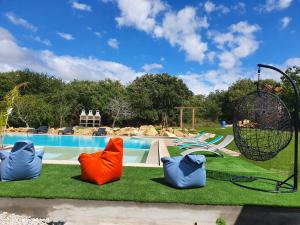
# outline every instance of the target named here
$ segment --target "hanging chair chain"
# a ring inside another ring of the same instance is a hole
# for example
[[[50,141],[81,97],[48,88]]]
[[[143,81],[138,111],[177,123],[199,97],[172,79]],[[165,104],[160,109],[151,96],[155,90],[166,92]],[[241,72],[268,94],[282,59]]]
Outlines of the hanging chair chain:
[[[258,78],[257,83],[257,92],[261,91],[259,89],[260,77],[261,69],[258,65],[258,70],[257,74]]]

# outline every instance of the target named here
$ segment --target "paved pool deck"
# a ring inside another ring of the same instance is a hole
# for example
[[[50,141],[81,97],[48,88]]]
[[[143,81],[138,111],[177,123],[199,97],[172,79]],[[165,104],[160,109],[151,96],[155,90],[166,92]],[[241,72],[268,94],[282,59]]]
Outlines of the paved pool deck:
[[[300,208],[275,208],[269,207],[239,206],[224,206],[202,205],[169,204],[163,203],[149,203],[110,201],[76,200],[64,199],[44,199],[22,198],[0,198],[0,211],[3,211],[20,215],[43,218],[48,218],[52,221],[56,222],[60,221],[66,224],[81,224],[92,225],[97,224],[114,225],[118,224],[127,225],[193,225],[215,225],[216,220],[221,217],[225,219],[227,225],[300,225]]]

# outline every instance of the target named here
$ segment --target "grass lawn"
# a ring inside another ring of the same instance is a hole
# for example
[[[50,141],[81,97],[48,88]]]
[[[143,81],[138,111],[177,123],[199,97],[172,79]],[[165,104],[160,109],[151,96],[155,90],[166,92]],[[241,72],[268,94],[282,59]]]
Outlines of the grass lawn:
[[[122,180],[99,186],[79,180],[80,171],[80,167],[75,165],[44,165],[42,174],[40,178],[33,180],[9,182],[0,183],[0,197],[23,197],[46,198],[66,198],[83,199],[128,201],[149,202],[184,203],[191,204],[241,205],[261,205],[284,206],[289,206],[293,207],[300,206],[300,193],[282,194],[273,194],[258,192],[240,188],[230,183],[228,179],[238,171],[238,175],[245,174],[252,174],[254,170],[257,174],[266,175],[264,169],[256,166],[245,161],[236,161],[240,159],[229,157],[225,159],[213,157],[208,157],[207,170],[207,186],[202,188],[179,190],[165,185],[163,181],[163,170],[160,168],[146,168],[124,167],[124,172]]]
[[[251,163],[255,164],[272,171],[277,172],[284,174],[291,174],[293,170],[294,150],[294,138],[289,145],[284,149],[274,158],[270,160],[262,162],[248,160],[243,157],[240,157],[244,160],[246,160]],[[233,135],[233,129],[231,128],[224,128],[226,129],[217,128],[204,127],[197,129],[200,131],[204,131],[214,133],[218,135],[223,135],[224,137],[227,135]],[[237,147],[233,141],[227,148],[231,150],[238,151]],[[299,163],[300,161],[300,154],[299,156]],[[300,139],[299,141],[299,147],[300,145]]]

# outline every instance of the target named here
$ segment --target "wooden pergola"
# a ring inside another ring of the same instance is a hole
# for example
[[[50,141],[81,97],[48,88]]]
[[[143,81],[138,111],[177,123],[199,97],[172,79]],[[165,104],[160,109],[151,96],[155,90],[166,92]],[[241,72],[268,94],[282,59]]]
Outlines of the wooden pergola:
[[[180,127],[182,130],[183,126],[183,110],[186,109],[192,109],[192,126],[193,130],[195,127],[195,110],[199,109],[201,107],[188,107],[183,106],[179,107],[175,107],[175,109],[179,109],[180,111]]]

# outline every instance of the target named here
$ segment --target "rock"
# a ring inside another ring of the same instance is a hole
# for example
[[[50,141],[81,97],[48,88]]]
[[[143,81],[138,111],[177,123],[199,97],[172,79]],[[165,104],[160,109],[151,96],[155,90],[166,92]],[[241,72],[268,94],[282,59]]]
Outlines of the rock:
[[[184,137],[185,135],[182,131],[178,129],[174,129],[173,133],[178,137]]]
[[[115,133],[113,129],[114,128],[106,127],[105,126],[107,135],[115,135]]]
[[[173,131],[175,130],[171,127],[167,127],[166,130],[167,131],[171,133],[175,132]]]
[[[87,135],[89,136],[93,134],[93,132],[97,130],[96,128],[79,128],[74,131],[75,135]]]
[[[165,131],[161,133],[161,136],[172,137],[178,137],[176,135],[168,131]]]
[[[30,132],[35,128],[20,127],[18,128],[10,127],[5,130],[8,132],[12,132],[25,133]]]
[[[48,130],[48,134],[57,134],[59,129],[51,128],[49,129]]]
[[[130,127],[124,127],[126,128],[121,128],[118,133],[118,135],[132,136],[139,135],[139,131],[138,128]]]
[[[154,136],[158,135],[158,133],[154,126],[150,125],[144,125],[139,128],[139,133],[146,136]]]

